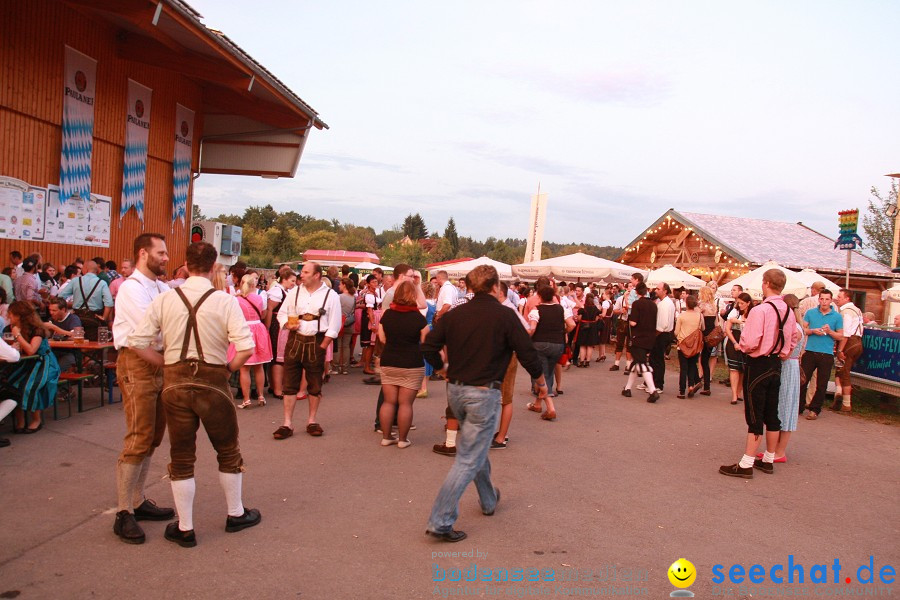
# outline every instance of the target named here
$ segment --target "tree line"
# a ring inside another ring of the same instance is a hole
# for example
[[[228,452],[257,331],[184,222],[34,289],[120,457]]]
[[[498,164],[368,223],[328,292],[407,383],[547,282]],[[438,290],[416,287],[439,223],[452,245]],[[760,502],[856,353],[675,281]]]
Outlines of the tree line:
[[[433,263],[457,258],[486,256],[508,264],[516,264],[524,261],[526,240],[514,238],[501,239],[490,237],[483,241],[458,234],[454,218],[450,218],[443,229],[429,232],[424,219],[419,213],[407,215],[402,223],[377,233],[374,228],[342,223],[336,219],[326,220],[310,215],[302,215],[294,211],[278,212],[270,205],[248,207],[241,216],[234,214],[206,217],[199,206],[193,205],[192,220],[213,220],[242,227],[242,253],[240,259],[255,267],[269,268],[279,263],[300,260],[303,252],[309,249],[373,252],[381,258],[382,264],[408,263],[417,268]],[[565,244],[544,242],[542,246],[542,259],[580,251],[603,258],[614,259],[621,254],[622,248],[580,243]]]

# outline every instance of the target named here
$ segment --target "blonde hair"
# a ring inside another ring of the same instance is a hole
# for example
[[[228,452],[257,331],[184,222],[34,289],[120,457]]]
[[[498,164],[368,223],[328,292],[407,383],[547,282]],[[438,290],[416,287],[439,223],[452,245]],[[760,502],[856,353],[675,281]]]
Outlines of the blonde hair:
[[[247,297],[253,294],[257,286],[259,276],[255,273],[247,273],[242,277],[240,285],[240,296]]]
[[[225,291],[227,288],[226,278],[227,274],[225,267],[220,263],[216,263],[214,268],[213,283],[214,288],[219,291]]]
[[[699,289],[699,293],[700,301],[708,303],[712,303],[714,299],[714,291],[711,287],[705,286]]]

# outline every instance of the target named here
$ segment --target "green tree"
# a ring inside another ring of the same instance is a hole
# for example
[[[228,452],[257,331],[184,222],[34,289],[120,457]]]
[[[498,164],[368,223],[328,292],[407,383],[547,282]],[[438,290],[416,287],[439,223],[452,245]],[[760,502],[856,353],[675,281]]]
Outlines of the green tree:
[[[451,250],[451,255],[455,257],[459,250],[459,238],[455,222],[452,216],[448,222],[444,232],[444,238],[449,242]]]
[[[320,219],[312,219],[305,224],[300,228],[299,233],[303,236],[313,233],[322,231],[333,232],[333,225],[331,221]]]
[[[191,221],[203,221],[207,219],[198,205],[192,202],[192,212]]]
[[[380,249],[400,240],[403,236],[403,232],[399,225],[398,225],[391,229],[384,230],[379,234],[375,236],[376,247]]]
[[[284,227],[272,227],[265,231],[266,243],[266,252],[271,255],[278,261],[285,261],[299,259],[301,253],[300,246],[300,238],[295,230]]]
[[[407,236],[412,240],[416,240],[423,239],[428,237],[428,231],[426,226],[424,220],[419,213],[414,214],[416,215],[410,214],[405,218],[402,228],[403,234]]]
[[[398,243],[394,243],[382,249],[382,264],[393,265],[400,263],[406,263],[418,269],[423,267],[430,262],[430,257],[418,243],[405,245]]]
[[[300,235],[298,241],[298,249],[300,254],[310,249],[325,250],[331,250],[338,249],[337,244],[337,234],[331,231],[319,230],[304,235]]]
[[[351,251],[372,252],[377,252],[376,238],[374,230],[370,227],[362,227],[351,225],[345,225],[340,228],[337,237],[337,244],[340,249]]]
[[[301,215],[294,211],[290,211],[279,214],[274,224],[275,226],[288,229],[299,230],[308,223],[313,220],[313,217],[308,215]]]
[[[237,215],[229,215],[219,214],[216,218],[211,220],[223,223],[233,225],[240,226],[244,226],[243,218]]]
[[[874,251],[875,259],[884,264],[889,265],[892,257],[894,219],[888,216],[888,207],[892,204],[896,206],[898,202],[898,183],[894,181],[886,198],[874,185],[870,191],[871,196],[868,200],[868,210],[863,219],[863,227],[869,248]]]
[[[263,207],[250,207],[246,209],[243,218],[243,224],[255,227],[260,230],[266,230],[273,226],[279,215],[270,204]]]

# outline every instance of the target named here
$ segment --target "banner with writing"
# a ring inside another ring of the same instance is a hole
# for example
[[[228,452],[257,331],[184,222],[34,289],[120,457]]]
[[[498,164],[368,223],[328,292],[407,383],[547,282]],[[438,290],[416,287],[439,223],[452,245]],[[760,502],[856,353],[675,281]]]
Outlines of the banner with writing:
[[[545,224],[547,208],[547,194],[541,194],[539,191],[537,195],[532,196],[528,234],[524,262],[532,262],[537,260],[541,260],[542,256],[541,250]]]
[[[62,124],[61,164],[60,177],[60,202],[64,203],[73,196],[86,200],[90,198],[91,182],[91,168],[96,80],[96,61],[67,45],[65,49],[64,94],[64,110]]]
[[[852,372],[900,383],[900,331],[894,331],[871,328],[865,328],[862,339],[863,347],[863,353],[853,366]]]
[[[194,111],[176,103],[175,136],[175,145],[173,165],[173,226],[175,220],[180,217],[182,224],[185,223],[186,204],[190,186],[193,132],[194,128]]]
[[[144,220],[144,199],[151,109],[152,90],[130,79],[128,83],[125,152],[124,150],[123,189],[120,210],[119,226],[121,227],[122,218],[133,206],[142,224]]]

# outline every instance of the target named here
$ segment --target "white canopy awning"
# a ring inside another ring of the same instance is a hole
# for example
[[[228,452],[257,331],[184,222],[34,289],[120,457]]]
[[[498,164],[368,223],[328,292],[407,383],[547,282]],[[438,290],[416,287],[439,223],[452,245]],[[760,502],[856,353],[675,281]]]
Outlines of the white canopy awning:
[[[706,285],[703,280],[694,276],[671,265],[667,264],[661,268],[651,271],[647,277],[646,282],[648,287],[652,288],[661,282],[667,283],[673,290],[681,287],[692,290],[698,290]]]
[[[775,261],[768,261],[758,268],[720,286],[718,292],[719,297],[730,297],[732,285],[741,285],[746,293],[756,300],[763,300],[762,283],[762,276],[768,270],[773,268],[781,270],[786,276],[786,284],[782,294],[793,294],[802,299],[808,295],[808,286],[795,272],[780,266]]]
[[[645,271],[606,259],[579,252],[573,254],[545,259],[512,266],[512,273],[520,277],[533,278],[544,276],[554,276],[564,280],[597,280],[607,277],[612,277],[618,279],[628,279],[632,273]]]
[[[838,293],[840,286],[823,276],[819,274],[814,270],[810,268],[806,268],[796,273],[799,278],[807,284],[807,287],[811,287],[814,283],[819,282],[824,283],[826,288],[834,295]]]
[[[482,256],[482,257],[458,263],[438,267],[430,270],[429,277],[434,276],[437,272],[442,270],[447,272],[448,276],[452,279],[458,279],[464,277],[475,268],[482,265],[489,265],[495,267],[501,279],[511,279],[513,276],[512,267],[508,264]]]

